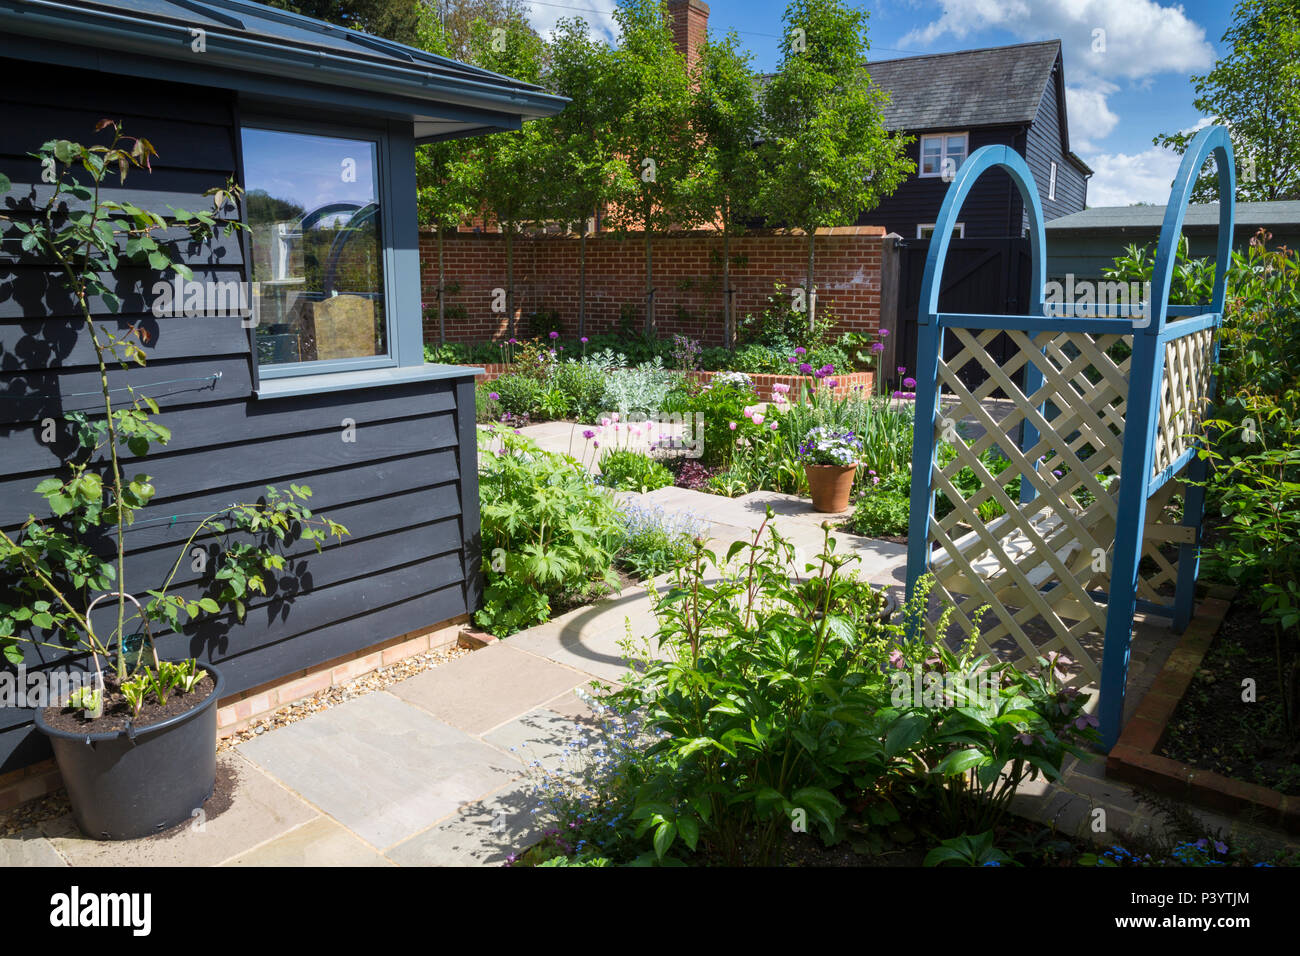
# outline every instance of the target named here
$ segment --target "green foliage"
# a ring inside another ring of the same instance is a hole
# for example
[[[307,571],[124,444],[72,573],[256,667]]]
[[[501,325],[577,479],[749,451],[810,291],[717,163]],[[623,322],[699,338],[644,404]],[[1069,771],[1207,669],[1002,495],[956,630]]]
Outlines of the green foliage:
[[[1013,859],[994,845],[994,835],[990,830],[973,836],[964,834],[944,841],[927,854],[924,863],[926,867],[947,865],[968,866],[997,866],[1013,863]]]
[[[718,376],[704,386],[696,389],[685,397],[677,410],[690,414],[702,414],[704,426],[702,461],[706,467],[729,467],[744,446],[754,447],[764,436],[761,426],[754,423],[751,415],[746,415],[745,410],[759,404],[758,394],[743,376],[728,379]]]
[[[407,45],[418,45],[419,12],[423,5],[405,0],[268,0],[271,6],[367,33]]]
[[[791,0],[784,13],[783,44],[777,72],[763,88],[764,124],[761,160],[765,169],[758,202],[769,222],[803,228],[808,238],[807,289],[814,290],[813,253],[816,228],[851,223],[895,189],[916,166],[904,155],[909,138],[888,134],[881,116],[889,95],[869,81],[868,68],[867,12],[845,7],[839,0]],[[814,320],[814,308],[806,318]]]
[[[644,506],[628,504],[620,512],[623,537],[616,559],[618,564],[640,579],[649,579],[686,563],[693,557],[695,540],[706,534],[708,525],[692,516],[669,513],[659,506]]]
[[[485,606],[475,614],[476,623],[485,630],[502,636],[549,619],[553,601],[588,597],[620,587],[611,563],[621,536],[612,494],[597,486],[573,458],[542,452],[535,443],[499,426],[480,431],[480,494],[485,581]]]
[[[623,159],[610,186],[611,201],[606,220],[621,236],[639,232],[644,243],[647,293],[653,288],[653,235],[696,223],[698,216],[692,207],[691,176],[698,141],[690,126],[690,83],[682,54],[676,49],[661,0],[623,0],[612,13],[620,29],[619,45],[611,56],[609,80],[615,95],[612,154]],[[654,300],[647,296],[643,329],[647,335],[655,330]]]
[[[908,534],[910,509],[909,495],[907,491],[891,487],[878,490],[867,490],[858,497],[851,522],[852,531],[868,536],[904,536]]]
[[[644,493],[673,484],[673,475],[662,462],[640,452],[628,449],[614,449],[605,452],[599,460],[600,476],[599,480],[601,484],[612,489]]]
[[[626,712],[642,713],[659,740],[644,750],[632,816],[659,861],[701,850],[722,863],[772,863],[792,825],[804,822],[831,843],[841,838],[847,804],[860,801],[883,809],[882,818],[897,820],[900,804],[924,809],[939,838],[993,829],[1021,782],[1041,774],[1058,777],[1063,759],[1096,738],[1095,719],[1081,714],[1087,697],[1062,684],[1063,658],[1039,661],[1041,674],[1027,673],[973,655],[974,641],[954,653],[943,644],[905,640],[903,627],[880,623],[881,594],[851,575],[847,565],[856,557],[837,555],[829,524],[823,551],[809,562],[797,561],[794,547],[765,523],[752,542],[736,542],[723,557],[696,545],[693,559],[682,567],[658,607],[658,652],[617,696]],[[913,626],[927,616],[929,582],[925,582],[906,611]],[[913,695],[914,668],[936,677],[942,692]],[[943,633],[951,608],[934,626]]]
[[[662,410],[668,394],[678,388],[685,379],[682,373],[665,368],[661,359],[656,357],[648,362],[639,365],[610,369],[607,374],[603,399],[606,409],[617,412],[624,418],[636,415],[652,416]]]
[[[1198,113],[1229,129],[1238,168],[1236,191],[1238,201],[1300,200],[1300,12],[1293,0],[1238,0],[1233,11],[1233,22],[1221,39],[1227,51],[1208,74],[1191,76],[1197,94],[1192,104]],[[1194,189],[1193,201],[1205,203],[1218,201],[1217,178],[1212,171],[1203,171]],[[1152,141],[1183,154],[1192,139],[1193,133],[1158,134]]]

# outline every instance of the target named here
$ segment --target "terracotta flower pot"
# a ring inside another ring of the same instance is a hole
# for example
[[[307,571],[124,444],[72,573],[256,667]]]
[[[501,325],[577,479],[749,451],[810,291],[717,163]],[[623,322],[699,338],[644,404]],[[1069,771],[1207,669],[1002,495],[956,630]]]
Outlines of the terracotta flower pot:
[[[857,465],[842,466],[805,464],[805,470],[811,494],[814,510],[825,513],[838,513],[847,511]]]

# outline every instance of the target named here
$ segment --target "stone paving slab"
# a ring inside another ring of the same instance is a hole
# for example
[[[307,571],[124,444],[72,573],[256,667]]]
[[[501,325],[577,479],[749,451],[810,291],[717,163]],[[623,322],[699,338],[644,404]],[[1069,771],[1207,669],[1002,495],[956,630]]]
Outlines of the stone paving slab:
[[[500,866],[505,864],[509,855],[519,852],[541,836],[532,811],[535,802],[527,782],[517,782],[462,808],[451,818],[389,849],[386,856],[401,866]]]
[[[240,745],[241,752],[290,789],[335,818],[376,848],[391,846],[455,811],[460,805],[501,786],[520,773],[520,765],[510,757],[383,690],[348,701]]]
[[[0,868],[19,867],[65,867],[69,864],[61,857],[52,844],[37,827],[29,827],[13,835],[0,837]]]
[[[492,645],[468,656],[462,666],[433,668],[389,687],[388,692],[422,708],[442,720],[471,734],[481,734],[565,692],[590,681],[590,675],[516,648],[509,640]]]
[[[237,753],[229,751],[218,756],[220,766],[234,774],[235,784],[228,808],[197,823],[163,835],[128,841],[101,841],[82,836],[70,814],[42,823],[42,830],[56,852],[74,866],[120,867],[135,866],[216,865],[318,818],[320,814]]]
[[[326,816],[319,817],[250,851],[224,862],[224,866],[283,867],[311,866],[382,867],[394,864],[338,823]]]

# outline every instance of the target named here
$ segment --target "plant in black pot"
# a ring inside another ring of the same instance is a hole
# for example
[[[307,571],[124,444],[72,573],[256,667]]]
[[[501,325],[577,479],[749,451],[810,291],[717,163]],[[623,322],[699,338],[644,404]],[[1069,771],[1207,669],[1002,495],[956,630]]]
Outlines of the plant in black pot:
[[[101,199],[100,186],[110,173],[124,181],[129,170],[147,168],[155,151],[147,140],[124,136],[120,125],[104,119],[95,130],[111,132],[111,143],[89,146],[53,139],[31,155],[40,163],[50,196],[19,199],[13,216],[1,216],[21,238],[23,256],[58,270],[83,325],[79,332],[94,348],[99,385],[93,410],[68,412],[73,439],[59,472],[35,486],[51,512],[42,519],[32,515],[14,532],[0,531],[0,653],[9,665],[22,665],[33,648],[43,660],[78,665],[71,691],[35,709],[36,728],[49,737],[77,820],[87,835],[114,840],[149,835],[185,820],[212,794],[215,774],[216,706],[223,686],[219,669],[195,659],[161,660],[154,642],[154,627],[179,634],[201,618],[229,615],[242,621],[252,595],[269,595],[287,559],[277,548],[304,540],[319,549],[331,536],[345,536],[346,528],[309,510],[310,488],[292,484],[287,492],[269,488],[257,503],[234,503],[215,512],[167,516],[168,527],[191,528],[163,579],[137,597],[129,590],[126,533],[156,493],[149,474],[123,475],[126,453],[138,460],[172,436],[157,420],[158,404],[134,387],[110,385],[109,365],[143,365],[148,334],[137,324],[121,332],[107,329],[104,314],[121,310],[116,288],[105,282],[122,268],[144,268],[192,280],[191,270],[173,257],[177,243],[204,244],[239,222],[225,213],[242,193],[233,183],[209,192],[213,208],[196,213],[173,208],[167,217],[126,202]],[[52,421],[37,422],[47,444],[54,449]],[[0,194],[11,188],[0,175]]]

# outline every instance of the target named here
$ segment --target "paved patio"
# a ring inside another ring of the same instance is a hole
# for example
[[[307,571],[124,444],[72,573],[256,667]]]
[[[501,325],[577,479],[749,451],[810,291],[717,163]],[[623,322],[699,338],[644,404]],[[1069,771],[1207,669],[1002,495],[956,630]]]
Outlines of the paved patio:
[[[397,683],[258,736],[219,756],[219,795],[189,827],[143,840],[107,844],[82,837],[68,815],[0,840],[0,866],[266,865],[285,866],[498,865],[540,835],[529,796],[528,764],[553,766],[592,714],[577,693],[595,681],[616,682],[628,671],[622,641],[653,636],[655,622],[647,589],[638,586]],[[1097,807],[1105,808],[1108,833],[1160,826],[1127,786],[1105,780],[1100,759],[1087,765],[1071,764],[1061,784],[1027,784],[1016,798],[1017,810],[1072,832],[1087,834]],[[638,497],[671,510],[692,512],[710,520],[716,545],[749,537],[771,506],[780,530],[812,555],[821,548],[823,515],[814,514],[802,500],[764,492],[730,500],[672,487]],[[1176,640],[1166,626],[1139,619],[1128,702],[1135,707]],[[861,556],[860,572],[877,584],[899,587],[904,583],[904,547],[845,534],[839,540]],[[1202,814],[1212,828],[1243,834],[1243,823]]]

